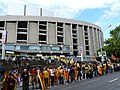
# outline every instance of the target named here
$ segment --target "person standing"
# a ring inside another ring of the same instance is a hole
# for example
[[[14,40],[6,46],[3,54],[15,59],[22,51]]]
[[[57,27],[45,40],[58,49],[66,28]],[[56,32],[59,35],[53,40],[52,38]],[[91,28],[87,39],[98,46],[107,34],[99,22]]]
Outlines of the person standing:
[[[54,67],[53,69],[51,66],[50,71],[51,82],[51,86],[54,86]]]
[[[85,71],[85,65],[83,63],[82,68],[82,79],[85,79],[85,75],[86,77],[85,73],[86,69]]]
[[[8,84],[7,83],[7,79],[8,77],[5,71],[2,72],[2,73],[1,86],[1,90],[7,90]]]
[[[45,67],[43,72],[44,78],[45,87],[48,88],[48,80],[49,74],[46,67]]]
[[[17,80],[15,76],[11,74],[13,73],[10,71],[7,76],[7,83],[8,87],[7,85],[7,90],[16,90],[15,84],[16,86],[16,80]]]
[[[97,77],[97,71],[98,67],[97,69],[97,64],[93,64],[93,67],[94,77]]]
[[[60,84],[64,84],[64,70],[62,66],[60,69],[60,75],[61,76],[60,79],[61,77],[60,81],[61,79]]]
[[[0,76],[1,78],[2,70],[2,66],[3,62],[1,60],[0,63]]]
[[[33,89],[34,89],[34,82],[35,84],[37,89],[37,79],[36,78],[37,72],[35,68],[34,67],[31,71],[31,77],[32,75],[31,80],[31,81]]]
[[[77,67],[78,72],[77,76],[77,80],[82,80],[82,75],[81,70],[82,72],[81,67],[81,65]]]
[[[86,65],[85,67],[86,79],[89,79],[90,77],[90,70],[89,65]]]
[[[54,85],[57,85],[58,83],[58,71],[57,67],[55,67],[54,76]]]
[[[69,83],[69,75],[68,73],[68,69],[67,65],[64,69],[64,75],[65,83]]]
[[[23,89],[21,90],[29,90],[29,74],[27,70],[28,69],[24,69],[24,71],[21,75],[21,76],[23,80]]]
[[[74,81],[78,80],[77,79],[78,71],[76,66],[74,66]]]
[[[70,71],[69,74],[71,82],[71,84],[74,80],[74,67],[70,67]]]
[[[40,68],[37,70],[38,81],[39,87],[40,90],[46,90],[44,81],[43,74],[43,73]]]

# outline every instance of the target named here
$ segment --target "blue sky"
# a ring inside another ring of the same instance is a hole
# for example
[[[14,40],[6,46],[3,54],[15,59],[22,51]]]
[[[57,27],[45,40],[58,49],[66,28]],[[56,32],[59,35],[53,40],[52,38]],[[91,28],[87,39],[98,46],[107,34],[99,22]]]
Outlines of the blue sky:
[[[83,13],[78,16],[74,18],[77,20],[87,21],[93,23],[94,23],[98,25],[100,25],[101,28],[104,33],[104,39],[110,38],[109,31],[113,29],[114,29],[113,26],[115,23],[120,22],[115,20],[111,21],[113,20],[108,20],[108,22],[107,22],[104,20],[103,20],[99,22],[99,21],[101,18],[101,17],[103,14],[105,10],[109,10],[107,9],[89,9],[85,10],[82,12]],[[112,25],[110,28],[109,25]]]
[[[120,4],[120,0],[0,0],[0,15],[6,15],[7,11],[7,5],[11,3],[18,4],[32,5],[37,7],[41,7],[48,10],[54,11],[55,16],[57,17],[68,18],[72,19],[85,21],[90,22],[96,24],[100,26],[104,34],[104,39],[110,38],[109,31],[113,29],[117,26],[120,25]],[[108,28],[109,25],[113,25],[112,26]]]
[[[96,19],[97,21],[102,14],[103,13],[103,9],[88,9],[86,10],[85,10],[81,13],[83,14],[81,14],[74,19],[84,20],[83,21],[96,22]]]

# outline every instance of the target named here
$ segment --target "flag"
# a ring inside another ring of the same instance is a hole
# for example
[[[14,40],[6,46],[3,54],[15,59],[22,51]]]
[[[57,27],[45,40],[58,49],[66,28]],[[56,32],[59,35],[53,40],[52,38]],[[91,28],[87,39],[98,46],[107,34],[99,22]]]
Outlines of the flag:
[[[41,74],[39,70],[37,73],[38,73],[38,78],[39,78],[42,89],[42,90],[46,90],[45,85],[43,78],[42,72]]]
[[[5,44],[7,40],[7,31],[3,31],[2,36],[2,44]]]
[[[112,59],[114,60],[118,59],[113,55],[112,54]]]

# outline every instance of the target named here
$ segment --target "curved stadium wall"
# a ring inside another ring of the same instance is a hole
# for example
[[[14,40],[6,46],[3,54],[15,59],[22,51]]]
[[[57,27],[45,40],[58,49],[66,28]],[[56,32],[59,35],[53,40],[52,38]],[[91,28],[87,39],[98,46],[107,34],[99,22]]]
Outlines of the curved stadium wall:
[[[94,24],[88,22],[80,21],[69,19],[53,17],[37,16],[0,16],[0,38],[2,38],[2,31],[6,30],[7,32],[7,41],[5,49],[7,53],[7,51],[11,51],[18,54],[24,53],[33,55],[37,54],[48,55],[54,54],[55,55],[62,55],[60,54],[67,55],[76,55],[74,56],[80,55],[81,48],[82,48],[82,52],[85,57],[90,56],[90,57],[94,55],[99,48],[103,45],[103,32],[102,32],[100,27]],[[3,40],[1,39],[0,39],[1,41]]]

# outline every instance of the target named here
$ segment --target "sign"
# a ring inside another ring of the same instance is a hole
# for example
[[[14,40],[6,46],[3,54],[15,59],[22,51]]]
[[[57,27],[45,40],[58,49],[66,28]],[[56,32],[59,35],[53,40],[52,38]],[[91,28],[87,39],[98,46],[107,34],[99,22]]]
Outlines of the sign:
[[[43,55],[41,54],[36,54],[36,56],[41,57]]]
[[[14,52],[12,51],[6,51],[6,53],[10,54],[14,54]]]
[[[101,51],[103,52],[98,52],[98,55],[99,57],[106,56],[106,51]]]
[[[5,44],[7,40],[7,31],[3,31],[2,34],[2,44]]]
[[[84,48],[80,47],[80,54],[83,53],[83,49]]]

